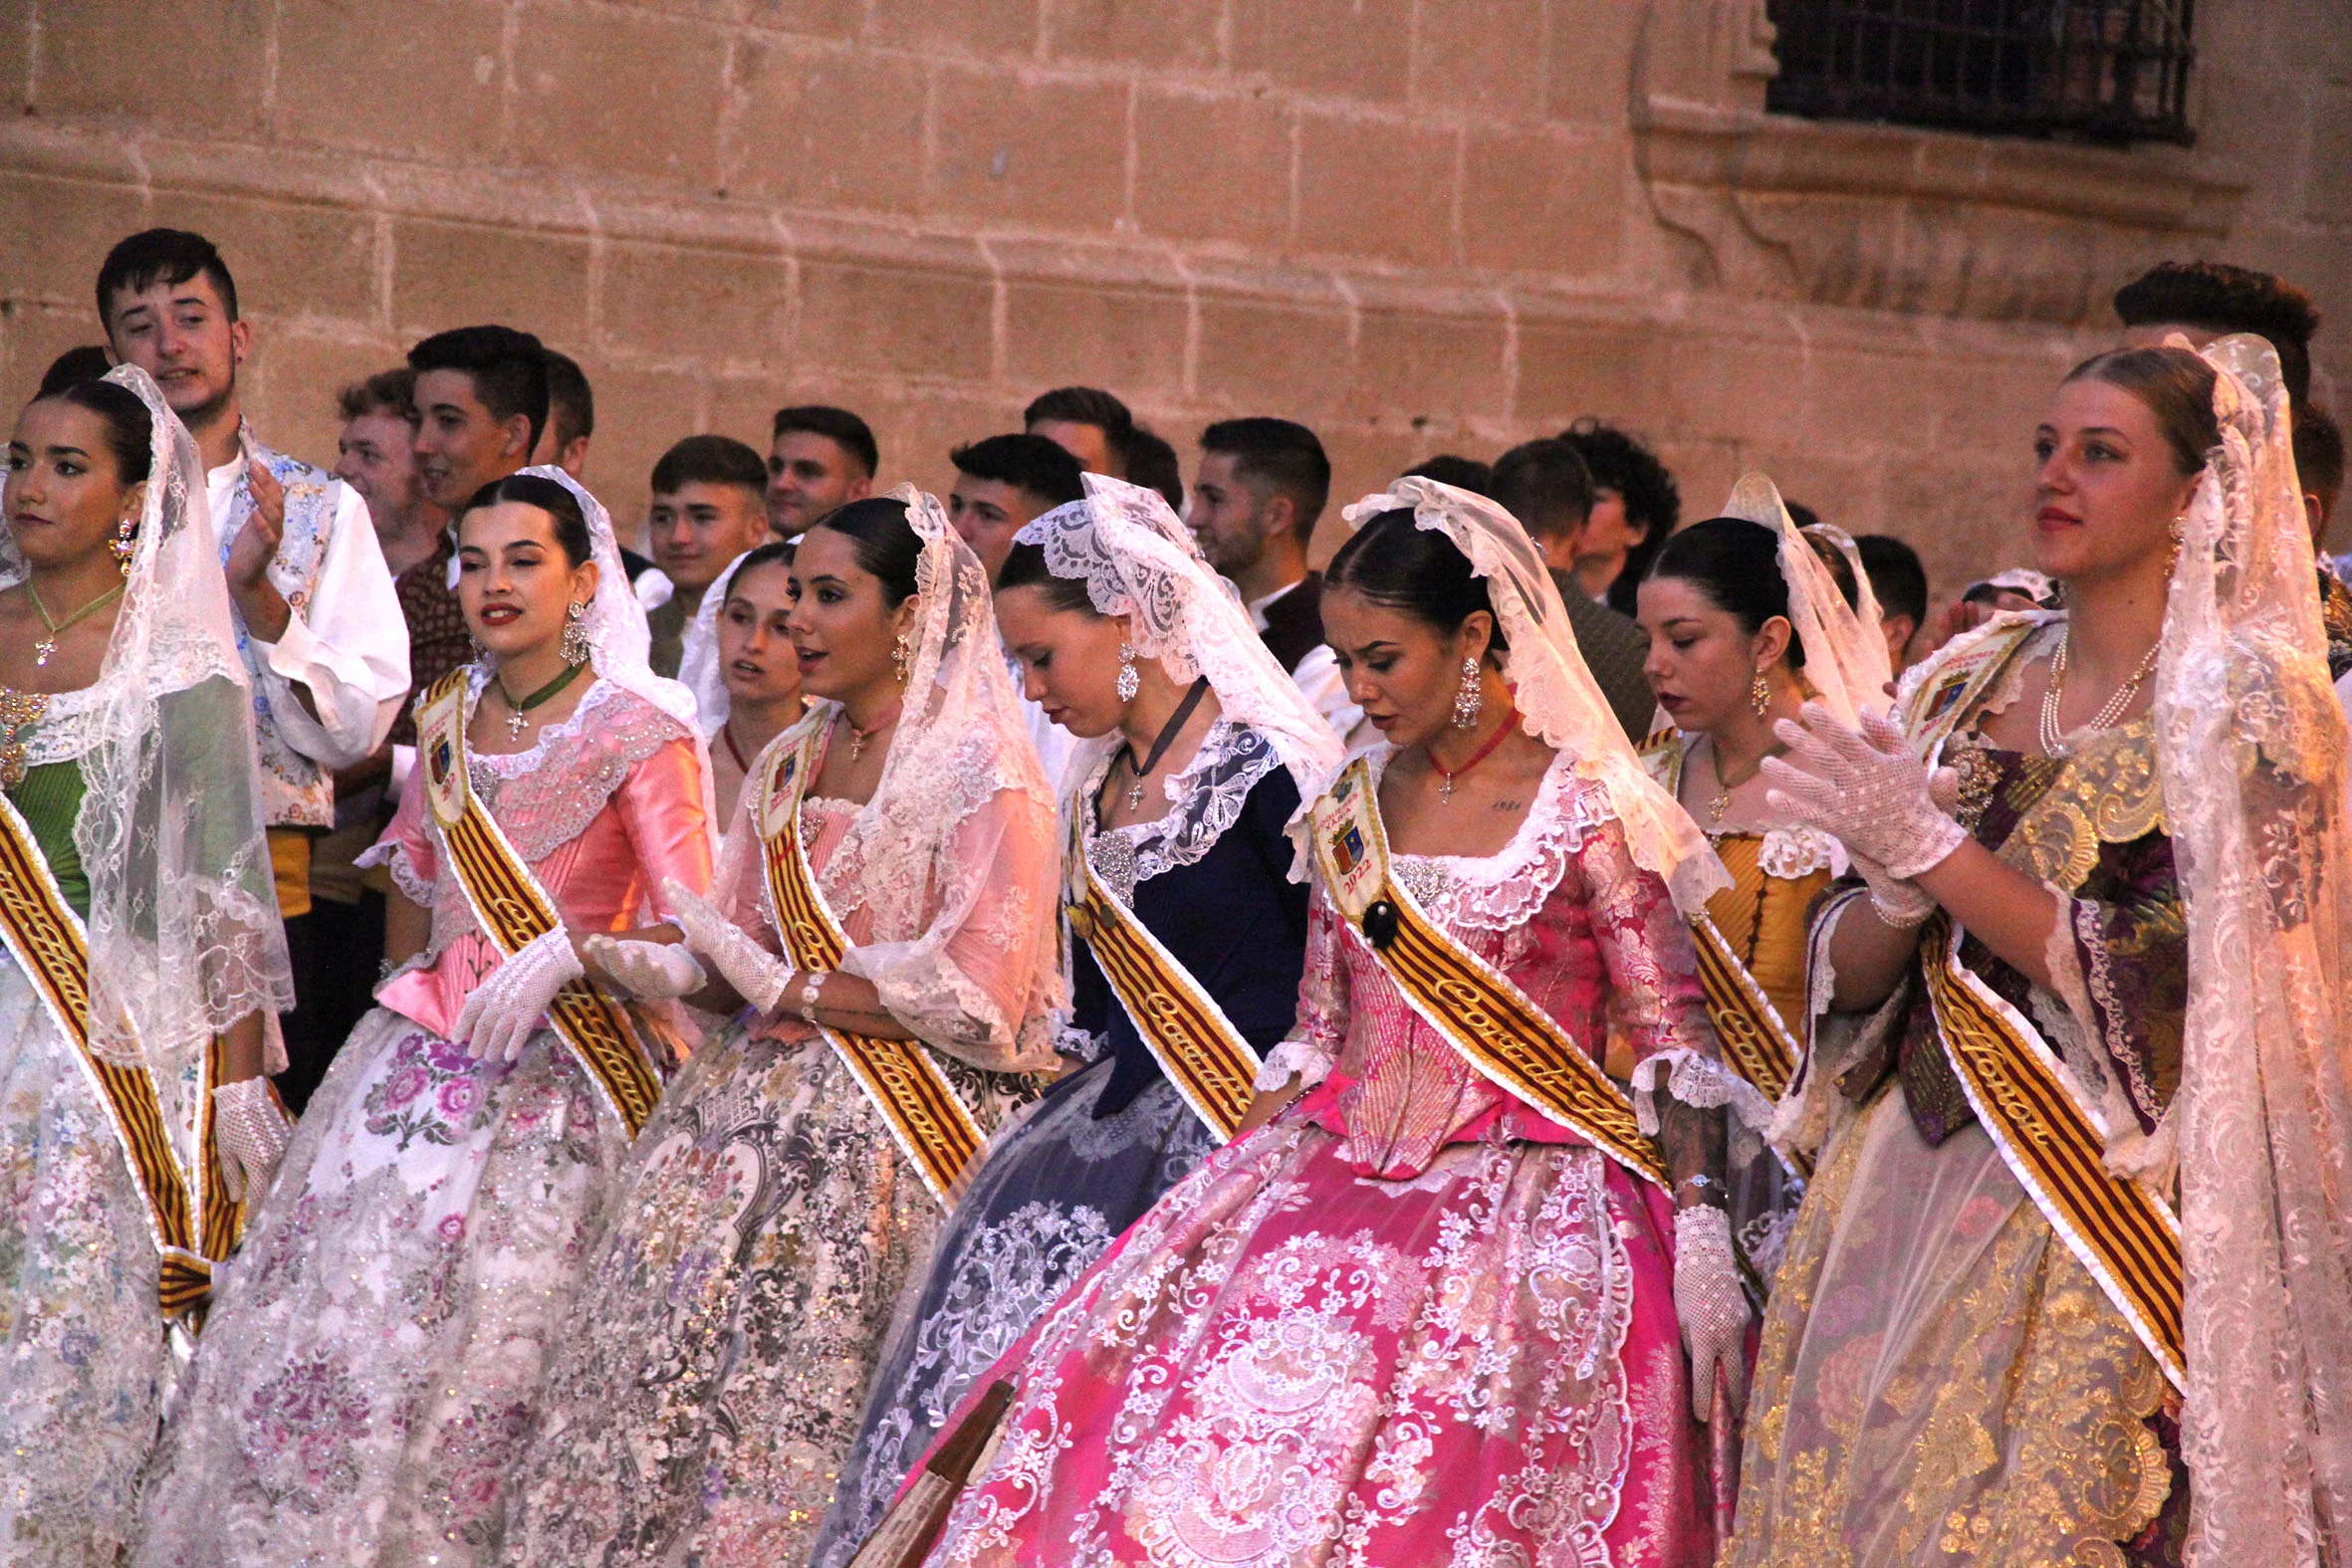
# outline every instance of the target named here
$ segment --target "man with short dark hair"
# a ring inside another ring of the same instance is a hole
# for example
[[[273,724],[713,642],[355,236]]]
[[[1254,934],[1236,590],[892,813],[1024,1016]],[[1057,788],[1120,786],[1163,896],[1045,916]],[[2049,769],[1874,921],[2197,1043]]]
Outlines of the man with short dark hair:
[[[722,434],[691,435],[670,447],[651,472],[648,541],[657,570],[645,572],[635,583],[639,600],[646,610],[651,639],[648,662],[657,675],[677,676],[685,630],[692,623],[706,591],[731,562],[767,540],[767,467],[757,450]]]
[[[1643,671],[1648,641],[1632,620],[1589,595],[1573,570],[1581,558],[1580,537],[1593,511],[1594,488],[1589,470],[1573,445],[1553,437],[1528,442],[1505,453],[1491,468],[1488,494],[1521,523],[1540,552],[1562,598],[1570,627],[1586,665],[1630,743],[1639,748],[1650,733],[1657,705]]]
[[[1171,444],[1148,427],[1138,424],[1132,427],[1123,446],[1128,482],[1156,491],[1180,517],[1186,508],[1179,456]]]
[[[300,1005],[284,1030],[298,1052],[309,1042],[330,1054],[340,1041],[306,1029],[322,980],[311,958],[311,840],[336,824],[335,772],[365,760],[382,743],[408,692],[408,643],[392,581],[363,499],[336,477],[264,447],[242,414],[238,371],[253,342],[230,271],[212,243],[193,232],[154,228],[125,238],[104,259],[96,289],[100,320],[115,357],[145,369],[193,437],[206,467],[209,509],[223,559],[239,644],[252,688],[261,792],[281,913],[286,922]],[[297,1066],[323,1072],[323,1058]]]
[[[1130,477],[1128,444],[1136,425],[1129,410],[1120,399],[1103,389],[1073,385],[1053,389],[1032,400],[1023,413],[1024,429],[1030,434],[1045,437],[1070,452],[1084,470],[1124,479]]]
[[[415,446],[418,469],[430,501],[454,515],[484,486],[528,467],[548,425],[551,400],[546,352],[536,336],[501,326],[483,325],[443,332],[424,338],[410,349],[406,361],[416,373],[414,401],[419,417]]]
[[[1304,425],[1274,417],[1243,417],[1210,424],[1201,436],[1202,454],[1186,519],[1210,563],[1234,582],[1271,653],[1343,739],[1361,722],[1361,710],[1348,698],[1345,681],[1324,639],[1319,609],[1321,578],[1307,568],[1307,544],[1328,498],[1331,468],[1318,438]]]
[[[2326,410],[2315,405],[2303,409],[2296,415],[2290,441],[2314,552],[2323,552],[2332,517],[2343,487],[2345,467],[2345,444],[2340,424]]]
[[[958,473],[948,499],[949,521],[980,558],[993,582],[1021,528],[1054,507],[1084,499],[1083,478],[1077,462],[1065,449],[1041,436],[1004,433],[954,449],[949,456]]]
[[[1627,432],[1588,416],[1578,419],[1557,437],[1576,449],[1592,477],[1594,505],[1579,539],[1580,558],[1573,573],[1585,593],[1629,617],[1635,613],[1638,584],[1679,520],[1679,492],[1671,473],[1647,447]]]
[[[534,452],[533,463],[557,465],[576,480],[585,482],[585,468],[595,423],[592,388],[581,365],[574,358],[557,350],[545,349],[549,394],[549,414],[546,427]]]
[[[1406,470],[1403,477],[1425,477],[1477,495],[1491,496],[1492,470],[1490,464],[1453,454],[1440,453],[1432,456]]]
[[[1903,540],[1885,535],[1866,535],[1855,538],[1855,545],[1880,611],[1880,622],[1892,670],[1899,675],[1910,663],[1909,651],[1920,629],[1925,625],[1930,598],[1929,580],[1918,553]]]
[[[821,518],[848,502],[868,497],[878,469],[878,445],[866,421],[847,409],[826,405],[800,405],[779,409],[773,424],[766,502],[769,531],[778,540],[793,541]]]

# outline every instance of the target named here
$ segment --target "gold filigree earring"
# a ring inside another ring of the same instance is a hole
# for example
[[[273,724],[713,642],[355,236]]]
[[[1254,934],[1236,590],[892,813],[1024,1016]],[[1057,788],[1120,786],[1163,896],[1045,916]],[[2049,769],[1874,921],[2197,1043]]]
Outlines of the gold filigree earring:
[[[1750,696],[1753,711],[1760,718],[1768,715],[1772,692],[1764,671],[1759,668],[1755,674],[1751,685]]]
[[[1454,703],[1452,723],[1456,729],[1468,730],[1475,727],[1483,709],[1484,698],[1483,685],[1480,680],[1480,664],[1478,658],[1466,656],[1461,666],[1462,679]]]
[[[902,685],[906,684],[910,677],[913,652],[909,633],[902,629],[893,646],[891,655],[895,682]]]
[[[577,601],[570,604],[560,652],[567,665],[578,666],[588,661],[593,649],[592,641],[585,626],[586,604]]]

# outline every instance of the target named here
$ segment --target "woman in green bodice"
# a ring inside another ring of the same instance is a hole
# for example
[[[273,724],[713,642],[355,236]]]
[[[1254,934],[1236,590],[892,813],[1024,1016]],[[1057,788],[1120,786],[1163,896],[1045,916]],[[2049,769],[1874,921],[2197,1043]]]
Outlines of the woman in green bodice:
[[[291,998],[254,793],[250,708],[193,443],[142,371],[123,369],[39,396],[19,416],[9,445],[0,561],[0,926],[10,961],[0,964],[0,1534],[16,1563],[113,1564],[128,1535],[135,1482],[155,1433],[175,1330],[192,1332],[210,1266],[233,1243],[242,1195],[267,1183],[284,1145],[284,1120],[263,1077],[272,1014]]]

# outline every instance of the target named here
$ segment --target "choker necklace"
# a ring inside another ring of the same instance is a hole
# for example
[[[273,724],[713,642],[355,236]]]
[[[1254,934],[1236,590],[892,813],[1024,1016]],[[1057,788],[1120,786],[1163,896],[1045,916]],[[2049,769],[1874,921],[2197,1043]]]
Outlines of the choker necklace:
[[[732,737],[731,720],[722,724],[720,735],[728,752],[738,769],[748,777],[749,767],[738,744]]]
[[[1458,768],[1449,771],[1439,762],[1429,744],[1424,743],[1422,749],[1429,764],[1441,777],[1440,805],[1449,805],[1456,779],[1466,775],[1493,753],[1511,733],[1520,715],[1514,703],[1493,735],[1472,757]]]
[[[118,583],[69,615],[62,622],[51,616],[29,576],[24,583],[30,599],[47,628],[49,635],[35,643],[35,665],[44,668],[57,648],[57,640],[61,633],[120,597],[125,585]]]
[[[1158,735],[1140,768],[1136,770],[1131,743],[1124,743],[1121,750],[1135,774],[1126,794],[1130,811],[1142,807],[1144,780],[1160,762],[1209,689],[1208,679],[1204,676],[1196,680]]]
[[[2068,634],[2062,631],[2050,668],[2039,712],[2039,739],[2044,755],[2056,761],[2069,755],[2060,733],[2058,715],[2067,663]],[[2129,677],[2121,684],[2086,727],[2095,732],[2112,728],[2136,695],[2140,686],[2154,670],[2162,639],[2152,645]]]
[[[849,761],[853,765],[858,762],[865,747],[875,735],[896,722],[902,712],[902,701],[893,701],[885,711],[884,715],[868,728],[861,730],[847,718],[845,706],[840,715],[840,723],[848,730],[850,738]]]
[[[500,695],[510,709],[507,723],[511,740],[519,740],[526,725],[525,715],[563,692],[589,665],[585,661],[579,664],[570,664],[553,680],[519,701],[508,692],[502,677],[496,678]]]

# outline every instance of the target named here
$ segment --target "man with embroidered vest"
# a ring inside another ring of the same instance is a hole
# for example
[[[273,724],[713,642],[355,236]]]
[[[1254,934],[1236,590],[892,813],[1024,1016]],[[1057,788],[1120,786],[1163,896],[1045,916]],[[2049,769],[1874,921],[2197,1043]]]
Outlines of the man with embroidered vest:
[[[126,238],[108,255],[99,275],[96,300],[113,354],[147,371],[195,440],[207,468],[211,516],[222,552],[240,645],[252,682],[264,805],[280,900],[300,974],[311,836],[334,822],[334,771],[362,761],[380,744],[402,705],[408,686],[408,642],[393,584],[362,497],[334,476],[263,446],[243,416],[237,373],[253,342],[229,271],[211,242],[191,232],[155,228]]]
[[[1210,424],[1201,435],[1202,454],[1186,519],[1211,565],[1235,583],[1267,647],[1339,736],[1346,741],[1362,721],[1361,709],[1351,702],[1333,654],[1325,644],[1319,610],[1321,577],[1307,569],[1307,544],[1328,497],[1331,467],[1316,435],[1304,425],[1273,417],[1244,417]]]

